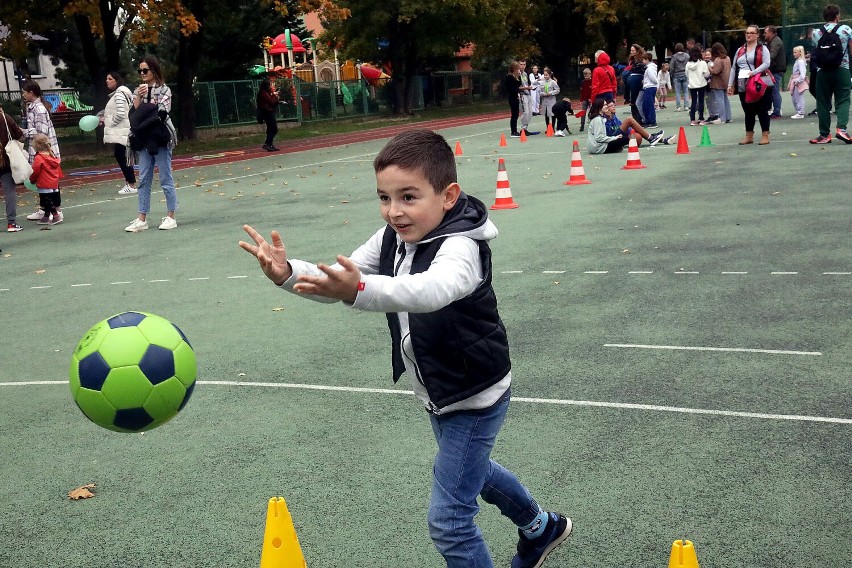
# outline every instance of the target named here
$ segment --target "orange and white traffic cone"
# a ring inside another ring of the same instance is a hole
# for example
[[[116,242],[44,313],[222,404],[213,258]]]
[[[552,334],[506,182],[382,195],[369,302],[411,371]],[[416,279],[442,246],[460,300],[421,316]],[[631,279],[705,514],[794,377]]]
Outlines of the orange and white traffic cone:
[[[569,180],[564,183],[564,185],[580,185],[593,183],[586,178],[579,149],[579,144],[576,139],[573,143],[573,149],[570,170]]]
[[[461,146],[460,141],[457,141],[455,148],[455,155],[457,156],[461,156],[463,155],[463,151]]]
[[[687,140],[684,127],[681,126],[679,131],[678,144],[676,154],[690,154],[690,151]]]
[[[627,163],[621,168],[626,170],[635,169],[643,169],[647,167],[642,164],[639,154],[638,145],[635,138],[631,136],[629,141],[628,150]]]
[[[554,130],[552,124],[553,123],[548,123],[546,131],[546,136],[549,137],[553,137],[554,135]]]
[[[522,128],[520,138],[520,142],[524,143],[527,142],[527,137],[526,130]]]
[[[489,208],[493,210],[518,208],[519,206],[513,199],[503,157],[499,159],[496,188],[496,198],[494,204]]]
[[[501,133],[501,135],[499,145],[501,147],[506,147],[507,145],[507,143],[506,138],[504,133]]]

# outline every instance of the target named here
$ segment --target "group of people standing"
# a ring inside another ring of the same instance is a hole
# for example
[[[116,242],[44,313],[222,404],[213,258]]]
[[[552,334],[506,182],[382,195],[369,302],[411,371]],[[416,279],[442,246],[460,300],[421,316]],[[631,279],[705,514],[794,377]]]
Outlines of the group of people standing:
[[[104,109],[98,114],[104,130],[104,143],[112,145],[115,159],[124,177],[125,185],[118,191],[119,195],[138,194],[138,215],[124,230],[135,233],[148,229],[147,216],[149,212],[154,169],[158,168],[160,184],[167,200],[167,214],[159,225],[159,229],[166,230],[177,228],[175,213],[178,204],[171,163],[172,152],[177,142],[176,131],[170,117],[172,94],[165,81],[159,62],[154,56],[146,56],[139,64],[140,85],[132,92],[125,84],[121,73],[114,71],[108,73],[105,80],[110,95]],[[29,180],[39,192],[39,209],[25,218],[48,228],[64,221],[59,183],[62,177],[61,160],[57,136],[48,110],[42,99],[41,88],[35,81],[27,81],[22,88],[22,96],[26,104],[26,127],[21,129],[11,116],[0,111],[0,119],[4,124],[0,129],[0,180],[4,191],[8,232],[18,232],[24,228],[17,223],[17,203],[16,186],[4,148],[9,139],[27,141],[33,173]],[[134,167],[136,163],[139,169],[138,183]]]
[[[521,137],[522,133],[526,135],[537,135],[540,131],[530,131],[528,127],[533,116],[544,115],[545,125],[553,128],[555,136],[562,137],[570,133],[567,124],[567,114],[573,114],[570,98],[564,97],[558,100],[560,87],[551,69],[545,66],[540,74],[538,66],[533,66],[531,73],[527,74],[525,60],[521,59],[511,62],[502,87],[507,97],[511,113],[510,124],[511,137]],[[520,130],[517,126],[520,119]]]

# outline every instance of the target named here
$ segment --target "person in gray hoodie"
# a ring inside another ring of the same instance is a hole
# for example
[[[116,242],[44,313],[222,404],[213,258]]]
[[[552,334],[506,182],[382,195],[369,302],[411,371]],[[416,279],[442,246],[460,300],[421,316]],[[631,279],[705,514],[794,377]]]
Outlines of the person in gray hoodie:
[[[675,44],[675,52],[670,59],[670,73],[675,92],[675,102],[676,106],[675,111],[684,111],[688,110],[688,81],[686,75],[686,65],[690,58],[682,43]]]
[[[406,374],[416,396],[428,414],[438,449],[434,462],[432,491],[428,514],[430,537],[450,568],[493,567],[490,552],[474,519],[479,510],[477,498],[494,505],[517,527],[519,538],[512,568],[536,568],[572,531],[572,521],[557,513],[544,511],[512,472],[489,458],[511,399],[511,368],[506,330],[500,318],[492,282],[491,252],[488,242],[498,235],[483,203],[463,193],[458,183],[453,151],[442,136],[428,130],[412,130],[396,135],[374,159],[380,214],[387,223],[349,257],[338,255],[336,265],[315,264],[288,258],[279,233],[273,230],[270,243],[249,225],[243,227],[254,243],[240,242],[239,246],[256,257],[266,277],[284,290],[322,302],[342,302],[353,309],[386,313],[392,341],[393,380]]]

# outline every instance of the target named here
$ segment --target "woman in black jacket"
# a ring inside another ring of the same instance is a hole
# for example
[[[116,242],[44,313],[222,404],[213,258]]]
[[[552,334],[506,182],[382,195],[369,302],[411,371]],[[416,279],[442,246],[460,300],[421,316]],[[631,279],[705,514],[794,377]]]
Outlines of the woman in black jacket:
[[[268,81],[263,81],[260,83],[256,101],[258,112],[258,120],[266,123],[266,139],[262,148],[268,151],[277,151],[280,149],[273,145],[273,140],[278,131],[277,122],[277,106],[279,102],[279,95],[274,86],[274,78],[270,77]]]

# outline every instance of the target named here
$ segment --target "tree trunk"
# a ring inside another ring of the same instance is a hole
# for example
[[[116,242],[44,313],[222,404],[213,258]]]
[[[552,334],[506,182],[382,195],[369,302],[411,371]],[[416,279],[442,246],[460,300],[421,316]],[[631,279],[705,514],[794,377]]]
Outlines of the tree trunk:
[[[178,45],[178,55],[177,100],[179,112],[179,121],[177,125],[178,136],[180,140],[192,140],[197,138],[195,107],[194,82],[199,66],[202,49],[205,17],[204,0],[192,0],[187,6],[201,25],[198,31],[188,36],[180,35]]]

